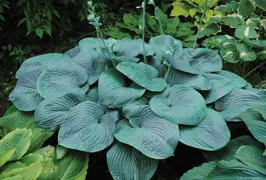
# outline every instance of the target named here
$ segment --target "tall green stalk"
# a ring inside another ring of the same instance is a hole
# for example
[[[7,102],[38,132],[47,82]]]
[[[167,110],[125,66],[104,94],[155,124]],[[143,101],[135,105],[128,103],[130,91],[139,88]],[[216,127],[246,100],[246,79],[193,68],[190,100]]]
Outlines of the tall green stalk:
[[[158,5],[157,7],[154,1],[155,0],[149,0],[149,4],[153,5],[155,10],[155,16],[159,24],[160,28],[160,34],[163,35],[164,34],[163,31],[162,23],[160,17]]]
[[[146,18],[146,0],[144,0],[142,4],[143,11],[142,20],[142,33],[143,47],[143,54],[144,62],[147,63],[146,55],[145,46],[145,30],[146,20],[145,22]]]
[[[200,19],[200,24],[198,25],[196,37],[193,45],[193,49],[195,49],[197,40],[199,36],[200,31],[203,19],[204,16],[207,9],[207,4],[208,0],[206,0],[204,7],[203,12]]]

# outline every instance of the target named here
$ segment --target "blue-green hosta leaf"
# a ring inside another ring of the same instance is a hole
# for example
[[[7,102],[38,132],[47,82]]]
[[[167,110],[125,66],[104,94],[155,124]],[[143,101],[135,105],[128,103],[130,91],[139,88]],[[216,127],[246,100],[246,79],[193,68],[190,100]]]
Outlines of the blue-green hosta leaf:
[[[177,54],[181,53],[182,49],[182,42],[173,38],[172,36],[166,35],[162,35],[152,38],[149,43],[149,44],[152,48],[154,52],[153,59],[151,63],[152,67],[153,66],[161,72],[162,70],[164,60],[165,61],[171,62],[173,54]]]
[[[99,99],[98,94],[98,89],[99,88],[95,87],[91,89],[90,89],[86,95],[87,97],[86,96],[87,100],[89,100],[94,102],[98,102]]]
[[[3,138],[0,141],[0,153],[3,152],[11,151],[15,150],[16,151],[12,154],[11,152],[7,154],[11,155],[10,156],[9,158],[5,158],[2,153],[2,156],[0,157],[0,161],[2,165],[5,163],[1,158],[4,158],[8,161],[11,161],[20,159],[27,151],[29,147],[31,142],[32,132],[30,129],[16,129],[16,130],[9,133]]]
[[[97,152],[102,150],[109,146],[114,140],[113,134],[115,130],[115,125],[118,118],[118,111],[109,111],[105,112],[103,107],[91,101],[86,101],[81,103],[73,108],[68,114],[59,131],[58,139],[59,145],[72,149],[88,152]]]
[[[109,170],[114,180],[128,180],[132,179],[137,180],[147,180],[151,179],[157,168],[159,160],[152,159],[144,155],[133,147],[120,143],[116,143],[107,153],[107,162]]]
[[[252,2],[254,1],[248,0],[240,0],[240,2],[238,10],[239,14],[245,18],[251,15],[255,11],[256,7],[254,3]]]
[[[143,54],[147,56],[149,56],[153,54],[153,53],[150,46],[149,45],[145,43],[144,46],[144,50],[143,47],[143,40],[141,39],[133,40],[130,38],[124,38],[116,43],[113,48],[113,50],[116,56],[116,60],[119,62],[127,61],[132,62],[138,62],[139,60],[139,58],[137,58],[138,55]]]
[[[126,76],[137,84],[145,88],[150,91],[156,92],[160,92],[166,87],[166,83],[164,79],[160,78],[156,78],[158,75],[158,71],[153,67],[148,65],[141,62],[140,63],[128,62],[122,62],[117,65],[117,70],[124,74]]]
[[[217,163],[217,165],[211,173],[209,174],[208,179],[227,180],[233,180],[231,179],[238,180],[249,180],[253,179],[262,180],[266,179],[266,176],[265,176],[262,174],[240,162],[236,160],[231,160],[233,161],[221,161]]]
[[[68,112],[71,108],[86,100],[86,95],[79,92],[71,92],[73,93],[68,93],[63,95],[59,97],[49,99],[45,99],[37,108],[34,115],[36,124],[40,127],[51,130],[56,130],[62,123],[65,119]]]
[[[69,92],[73,90],[81,90],[82,92],[82,85],[84,85],[88,79],[88,77],[85,69],[80,67],[80,66],[73,64],[69,64],[67,65],[66,65],[54,68],[45,69],[40,76],[37,82],[37,90],[40,95],[45,98],[52,97],[56,97],[61,95],[64,93]],[[87,91],[83,89],[84,93]]]
[[[132,146],[148,157],[155,159],[165,159],[173,155],[178,142],[179,136],[179,130],[178,125],[171,123],[164,119],[159,117],[152,111],[148,105],[139,110],[135,117],[130,119],[130,122],[126,122],[119,126],[116,131],[114,135],[117,140],[128,145]]]
[[[72,58],[76,56],[80,51],[80,50],[79,46],[75,46],[75,47],[69,50],[64,53],[65,54]]]
[[[217,161],[224,160],[229,161],[235,159],[235,154],[239,148],[243,145],[248,145],[262,147],[264,146],[251,136],[244,135],[231,140],[230,141],[225,147],[217,151],[202,151],[203,154],[205,158],[209,161]]]
[[[58,167],[58,173],[57,178],[60,180],[84,180],[86,177],[88,166],[89,158],[87,153],[79,152],[75,151],[71,151],[67,153],[67,154],[64,158],[57,161],[56,160],[56,164]]]
[[[16,74],[16,78],[19,78],[22,74],[27,73],[27,74],[33,71],[38,70],[41,72],[43,70],[47,68],[50,68],[55,67],[59,65],[65,64],[71,61],[71,59],[68,55],[56,53],[48,53],[50,54],[45,54],[33,57],[28,59],[24,61],[19,69]]]
[[[224,120],[218,113],[211,109],[208,109],[206,115],[202,121],[196,126],[180,126],[180,142],[189,146],[197,148],[202,150],[213,151],[223,148],[230,140],[230,132]]]
[[[215,108],[223,118],[227,121],[239,121],[239,119],[237,118],[240,114],[241,113],[248,109],[251,106],[255,104],[258,104],[263,103],[263,99],[258,95],[254,93],[247,90],[239,89],[235,88],[228,94],[215,102]]]
[[[266,177],[264,175],[251,168],[240,162],[236,160],[228,161],[224,161],[216,162],[210,161],[212,162],[205,163],[200,166],[194,168],[190,170],[182,176],[180,180],[230,180],[234,179],[235,180],[251,180],[249,179],[264,180]]]
[[[130,120],[131,118],[135,118],[134,117],[139,115],[139,114],[142,110],[144,108],[148,105],[148,100],[143,98],[139,99],[135,101],[134,102],[129,104],[124,107],[123,106],[122,112],[124,117]]]
[[[110,108],[116,108],[123,107],[127,104],[132,102],[139,98],[145,93],[145,89],[141,89],[126,87],[126,83],[123,74],[120,73],[115,70],[108,70],[104,72],[103,72],[101,76],[100,76],[98,89],[99,97],[99,103],[103,105],[107,106]]]
[[[39,104],[43,99],[39,93],[38,93],[36,88],[37,80],[40,75],[40,71],[38,70],[33,70],[31,73],[21,74],[13,91],[10,93],[9,98],[9,99],[19,110],[24,111],[34,111]]]
[[[262,155],[264,151],[265,148],[254,146],[250,146],[242,145],[238,150],[235,155],[236,158],[248,166],[265,175],[266,175],[266,157]]]
[[[96,82],[99,78],[101,74],[104,70],[106,66],[108,63],[107,59],[105,57],[104,58],[100,52],[96,52],[91,50],[82,50],[72,59],[73,61],[74,62],[79,65],[86,69],[88,76],[88,81],[89,85],[90,85]]]
[[[251,108],[240,114],[240,117],[244,122],[251,133],[258,141],[262,143],[266,146],[266,122],[262,116],[258,111]]]
[[[236,74],[229,71],[223,70],[220,71],[216,73],[216,74],[220,75],[231,80],[235,87],[240,88],[246,87],[245,86],[249,83],[246,80]]]
[[[208,104],[212,103],[229,93],[234,87],[234,85],[231,80],[221,75],[213,74],[205,74],[204,76],[208,81],[211,85],[212,87],[210,91],[206,94],[205,99],[206,103]]]
[[[200,166],[196,167],[195,167],[192,169],[183,174],[181,178],[179,179],[182,180],[207,180],[209,175],[213,170],[216,166],[217,163],[215,162],[207,162],[209,163],[205,163]]]
[[[196,75],[184,72],[171,68],[168,76],[166,79],[167,84],[173,85],[177,85],[177,84],[181,85],[185,85],[190,86],[195,89],[200,90],[209,90],[211,89],[211,85],[207,80],[206,78],[201,75]]]
[[[188,86],[179,85],[175,85],[168,90],[163,93],[164,94],[154,96],[150,101],[150,105],[153,112],[157,114],[159,116],[168,120],[169,121],[179,124],[192,125],[197,125],[203,119],[206,114],[206,112],[207,108],[203,97],[197,91],[192,88]]]
[[[210,72],[216,72],[221,70],[222,66],[222,60],[218,53],[215,51],[209,49],[203,48],[199,48],[195,49],[191,48],[187,48],[182,51],[182,53],[175,55],[174,60],[172,63],[172,67],[178,70],[194,74],[200,74]]]

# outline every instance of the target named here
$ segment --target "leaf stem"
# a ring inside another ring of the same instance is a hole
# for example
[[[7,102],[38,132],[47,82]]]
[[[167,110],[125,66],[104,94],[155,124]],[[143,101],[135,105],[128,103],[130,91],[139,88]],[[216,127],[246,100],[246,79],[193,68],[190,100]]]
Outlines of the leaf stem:
[[[243,77],[245,78],[255,71],[256,70],[265,64],[266,64],[266,61],[262,63],[253,69],[248,73]]]
[[[199,36],[200,31],[203,19],[204,16],[207,9],[207,4],[208,0],[206,0],[204,7],[203,12],[200,19],[200,25],[199,23],[197,30],[198,28],[195,40],[193,45],[193,49],[195,49],[197,40]]]
[[[158,21],[160,28],[160,34],[163,35],[164,34],[163,31],[162,23],[160,17],[159,10],[158,5],[157,7],[154,3],[155,11],[155,16]]]
[[[178,48],[175,48],[173,54],[172,52],[172,57],[170,63],[168,64],[168,68],[164,78],[166,80],[170,72],[170,71],[174,57],[175,53]]]

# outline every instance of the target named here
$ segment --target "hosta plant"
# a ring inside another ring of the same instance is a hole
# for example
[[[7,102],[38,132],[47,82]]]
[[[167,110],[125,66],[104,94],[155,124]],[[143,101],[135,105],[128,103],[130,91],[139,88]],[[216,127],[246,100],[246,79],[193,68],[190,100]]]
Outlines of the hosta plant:
[[[0,178],[4,180],[8,180],[12,179],[17,180],[24,179],[31,180],[64,179],[85,179],[86,175],[86,171],[88,167],[88,156],[84,153],[79,152],[75,151],[70,151],[66,153],[62,153],[62,150],[55,151],[55,148],[51,146],[47,146],[39,149],[39,148],[34,151],[33,152],[31,148],[34,143],[33,130],[24,128],[22,129],[17,129],[5,135],[0,141],[0,151],[1,155],[0,160]]]
[[[54,53],[33,57],[25,61],[17,72],[17,84],[9,98],[20,111],[29,113],[34,112],[34,120],[39,127],[53,131],[58,131],[58,142],[60,146],[70,149],[91,153],[98,152],[108,148],[107,157],[107,162],[111,175],[118,180],[135,178],[143,180],[151,178],[156,170],[159,160],[173,156],[178,142],[205,151],[215,151],[225,147],[230,140],[230,132],[225,121],[242,121],[240,114],[255,104],[265,104],[265,91],[252,88],[245,80],[235,74],[222,69],[222,60],[217,52],[209,49],[201,48],[183,48],[181,42],[168,35],[163,35],[152,38],[147,44],[140,39],[134,40],[127,38],[120,40],[110,39],[86,38],[80,41],[77,46],[64,54]]]

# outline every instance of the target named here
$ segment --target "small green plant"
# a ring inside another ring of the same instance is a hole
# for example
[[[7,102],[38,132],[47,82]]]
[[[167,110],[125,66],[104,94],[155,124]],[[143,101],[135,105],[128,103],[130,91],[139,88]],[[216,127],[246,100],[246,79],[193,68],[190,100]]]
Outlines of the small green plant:
[[[7,1],[9,0],[0,0],[0,21],[5,21],[5,19],[2,13],[4,12],[4,9],[10,9],[9,4],[11,4]],[[0,25],[0,32],[2,30]]]

